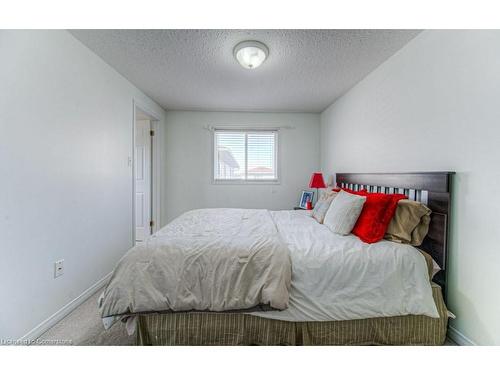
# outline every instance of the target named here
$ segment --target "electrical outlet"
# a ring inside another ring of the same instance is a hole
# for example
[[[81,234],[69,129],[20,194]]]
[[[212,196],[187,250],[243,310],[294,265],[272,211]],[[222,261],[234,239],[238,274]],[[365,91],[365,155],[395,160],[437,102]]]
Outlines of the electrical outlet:
[[[64,271],[64,259],[60,260],[59,260],[54,263],[54,278],[57,278],[63,275]]]

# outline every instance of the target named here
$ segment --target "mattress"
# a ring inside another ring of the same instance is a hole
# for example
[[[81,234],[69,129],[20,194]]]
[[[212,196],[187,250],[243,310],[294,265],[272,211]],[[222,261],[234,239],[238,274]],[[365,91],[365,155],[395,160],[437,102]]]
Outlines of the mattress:
[[[311,218],[308,211],[280,211],[272,213],[273,219],[282,238],[288,246],[292,260],[292,284],[288,309],[282,311],[243,313],[219,312],[184,312],[141,314],[134,319],[138,345],[442,345],[446,337],[448,312],[439,286],[431,282],[433,262],[430,256],[410,246],[384,241],[372,245],[364,244],[354,236],[337,236]]]
[[[333,233],[327,228],[314,220],[308,211],[266,211],[273,223],[273,231],[267,226],[269,232],[276,232],[287,251],[291,264],[291,281],[289,291],[288,307],[281,311],[256,311],[244,313],[256,317],[272,320],[296,322],[331,322],[414,315],[432,318],[440,318],[433,296],[426,259],[419,250],[411,246],[383,240],[373,244],[366,244],[353,235],[342,236]],[[188,224],[170,226],[159,233],[159,237],[174,239],[179,237],[179,232],[219,231],[222,227],[217,222],[201,223],[200,215],[195,215]],[[239,221],[237,226],[232,225],[231,235],[235,237],[244,237],[259,229]],[[135,313],[166,312],[159,309],[152,309],[144,306]],[[225,216],[229,211],[217,211],[222,221],[231,222],[232,216]],[[251,210],[233,211],[244,216],[250,214]],[[126,293],[127,285],[123,284],[120,289]],[[135,326],[135,322],[129,320],[128,326]],[[189,248],[189,241],[185,241],[185,248]],[[156,284],[166,281],[157,279]],[[120,316],[134,315],[129,312]]]

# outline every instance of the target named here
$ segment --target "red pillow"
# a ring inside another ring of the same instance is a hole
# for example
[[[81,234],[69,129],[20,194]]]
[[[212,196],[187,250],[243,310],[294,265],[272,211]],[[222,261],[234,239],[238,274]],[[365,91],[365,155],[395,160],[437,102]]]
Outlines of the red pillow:
[[[352,231],[352,233],[359,237],[363,242],[370,243],[374,243],[380,241],[384,236],[388,226],[395,212],[399,200],[408,198],[405,195],[399,194],[369,193],[361,191],[351,193],[364,196],[367,198],[365,202],[361,213]]]

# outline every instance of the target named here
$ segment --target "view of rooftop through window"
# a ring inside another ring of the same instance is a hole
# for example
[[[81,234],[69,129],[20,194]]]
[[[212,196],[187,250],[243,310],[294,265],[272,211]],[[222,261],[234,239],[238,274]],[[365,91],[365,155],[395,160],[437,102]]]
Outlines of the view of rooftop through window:
[[[268,130],[236,131],[216,130],[214,137],[215,146],[214,161],[214,180],[277,180],[277,132]]]

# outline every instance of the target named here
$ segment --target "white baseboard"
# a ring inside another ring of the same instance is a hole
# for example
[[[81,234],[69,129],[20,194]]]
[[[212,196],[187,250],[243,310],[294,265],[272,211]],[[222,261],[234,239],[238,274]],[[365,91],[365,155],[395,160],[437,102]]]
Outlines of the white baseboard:
[[[30,343],[28,342],[35,340],[65,317],[106,284],[111,276],[111,272],[103,278],[90,287],[77,297],[64,306],[59,310],[51,316],[42,322],[23,336],[17,341]]]
[[[449,338],[457,344],[461,346],[476,346],[477,344],[459,331],[455,328],[449,325],[448,330],[448,334]]]

